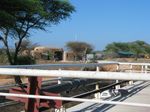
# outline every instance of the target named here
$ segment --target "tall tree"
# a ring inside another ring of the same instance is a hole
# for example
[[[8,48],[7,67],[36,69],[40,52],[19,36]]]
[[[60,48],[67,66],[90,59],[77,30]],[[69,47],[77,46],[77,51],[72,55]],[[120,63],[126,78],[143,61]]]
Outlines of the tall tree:
[[[0,0],[0,39],[4,46],[6,51],[9,62],[11,65],[15,65],[17,64],[18,54],[20,50],[22,41],[28,37],[29,37],[30,31],[31,29],[42,30],[46,31],[45,27],[47,26],[51,26],[53,24],[57,24],[63,20],[69,17],[74,10],[75,10],[73,6],[67,1],[57,0]],[[9,40],[14,40],[12,41],[11,41],[11,45],[13,44],[12,42],[14,41],[14,45],[15,47],[13,53],[10,52],[12,52],[9,44],[10,42]],[[17,80],[16,81],[20,80],[20,78],[16,77]]]
[[[80,59],[84,59],[87,53],[89,53],[93,50],[93,46],[85,42],[80,42],[76,41],[74,42],[73,40],[72,42],[68,42],[66,45],[67,49],[71,51],[75,54],[75,60]]]

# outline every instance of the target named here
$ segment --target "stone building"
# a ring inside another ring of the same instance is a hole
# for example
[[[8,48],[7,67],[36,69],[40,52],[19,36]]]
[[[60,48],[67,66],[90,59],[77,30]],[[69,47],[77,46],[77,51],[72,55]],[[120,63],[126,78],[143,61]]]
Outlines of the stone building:
[[[63,52],[64,52],[62,48],[52,48],[40,46],[39,47],[35,47],[34,50],[31,51],[31,55],[36,59],[41,59],[54,60],[58,61],[63,60]]]

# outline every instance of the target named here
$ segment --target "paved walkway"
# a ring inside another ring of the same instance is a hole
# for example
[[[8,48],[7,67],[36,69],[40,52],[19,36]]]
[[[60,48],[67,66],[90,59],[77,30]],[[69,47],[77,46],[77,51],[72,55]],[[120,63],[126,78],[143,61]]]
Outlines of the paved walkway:
[[[150,112],[150,108],[142,107],[125,106],[117,105],[100,104],[91,103],[85,102],[87,103],[82,103],[78,105],[71,108],[67,109],[67,112]],[[129,94],[122,97],[120,96],[115,97],[110,100],[117,101],[127,102],[140,103],[150,103],[150,82],[139,82],[141,83],[134,85],[136,86],[128,87],[126,88],[129,90]]]

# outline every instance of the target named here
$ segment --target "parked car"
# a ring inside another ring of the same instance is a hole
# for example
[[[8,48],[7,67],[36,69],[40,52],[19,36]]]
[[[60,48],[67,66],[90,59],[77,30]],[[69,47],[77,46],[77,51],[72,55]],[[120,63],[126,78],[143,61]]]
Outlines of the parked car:
[[[103,99],[111,98],[111,97],[119,95],[121,93],[117,90],[113,89],[108,89],[110,90],[103,91],[100,96],[102,100]]]

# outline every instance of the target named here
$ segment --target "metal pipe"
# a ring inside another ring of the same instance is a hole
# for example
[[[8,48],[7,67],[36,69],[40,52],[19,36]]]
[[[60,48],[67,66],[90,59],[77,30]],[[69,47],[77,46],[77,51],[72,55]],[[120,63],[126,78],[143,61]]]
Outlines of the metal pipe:
[[[114,80],[138,80],[149,81],[150,79],[150,73],[131,73],[115,72],[103,72],[87,71],[80,71],[64,70],[60,71],[56,70],[43,70],[27,69],[16,69],[4,68],[0,68],[0,74],[3,75],[8,75],[15,76],[13,75],[26,76],[40,76],[45,77],[43,76],[57,77],[74,78],[82,78],[93,79],[97,79]]]
[[[122,62],[118,62],[118,64],[123,65],[149,65],[150,67],[150,63],[134,63]]]
[[[73,90],[78,88],[82,86],[87,86],[92,83],[93,83],[93,85],[97,83],[98,82],[100,82],[98,80],[94,80],[84,79],[73,79],[75,80],[64,82],[64,83],[51,86],[41,88],[43,89],[41,90],[45,92],[60,93],[61,92]]]
[[[42,69],[55,68],[59,68],[74,67],[94,67],[106,65],[110,65],[119,64],[117,63],[94,63],[86,64],[82,63],[84,64],[43,64],[29,65],[12,65],[0,66],[0,68],[21,68],[32,69],[30,68],[35,69],[35,68],[38,69]]]
[[[107,86],[103,87],[98,90],[96,90],[88,91],[88,92],[77,95],[73,96],[73,98],[79,98],[88,96],[93,94],[96,93],[104,91],[114,87],[117,85],[118,85],[128,82],[126,81],[122,81],[120,82],[111,84]]]
[[[98,61],[98,63],[107,63],[105,64],[109,63],[107,64],[112,63],[117,63],[121,65],[146,65],[150,66],[150,63],[142,63],[130,62],[123,62],[111,61]]]
[[[0,68],[23,68],[30,69],[30,68],[34,69],[32,68],[36,69],[34,68],[40,69],[44,69],[56,67],[55,68],[72,67],[93,67],[94,65],[94,67],[98,66],[109,65],[113,65],[117,64],[122,65],[142,65],[140,66],[145,65],[150,66],[150,63],[135,63],[121,62],[117,62],[107,61],[109,62],[101,61],[103,62],[96,63],[92,63],[88,64],[84,63],[80,64],[43,64],[29,65],[10,65],[0,66]]]
[[[120,105],[132,106],[145,107],[150,107],[150,104],[147,104],[143,103],[145,104],[137,103],[124,102],[110,101],[105,101],[93,99],[87,99],[75,98],[61,97],[49,96],[35,95],[30,95],[20,94],[6,93],[0,93],[0,96],[4,96],[11,97],[9,96],[13,97],[28,98],[40,99],[55,100],[53,99],[57,100],[72,101],[81,102],[85,102],[100,103],[105,104]]]

